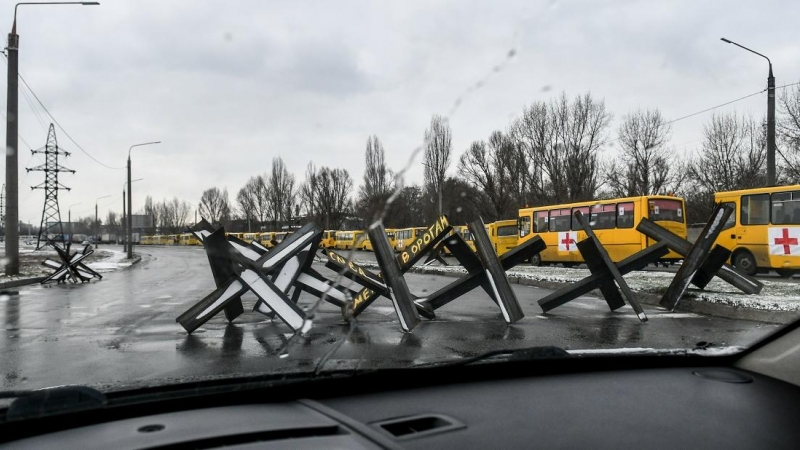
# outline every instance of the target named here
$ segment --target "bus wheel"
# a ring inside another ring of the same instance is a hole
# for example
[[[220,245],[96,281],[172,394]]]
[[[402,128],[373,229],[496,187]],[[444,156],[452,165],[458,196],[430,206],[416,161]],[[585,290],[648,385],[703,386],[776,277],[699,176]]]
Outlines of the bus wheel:
[[[784,278],[789,278],[798,273],[798,270],[792,269],[776,269],[777,274],[781,277]]]
[[[541,255],[538,253],[537,253],[530,258],[530,265],[533,266],[540,266],[541,264]]]
[[[746,274],[750,276],[756,275],[757,271],[757,267],[755,259],[751,253],[747,251],[741,251],[735,255],[733,262],[736,269],[740,270]]]

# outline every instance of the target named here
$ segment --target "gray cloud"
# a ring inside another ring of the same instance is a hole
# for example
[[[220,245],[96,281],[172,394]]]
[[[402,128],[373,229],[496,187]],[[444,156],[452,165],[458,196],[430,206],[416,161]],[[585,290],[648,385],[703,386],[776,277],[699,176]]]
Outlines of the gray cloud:
[[[799,7],[795,1],[718,3],[689,1],[661,3],[643,0],[623,2],[472,2],[450,1],[389,4],[385,2],[279,2],[109,1],[98,7],[20,7],[21,70],[48,108],[88,151],[111,166],[124,166],[127,149],[132,143],[160,139],[164,144],[134,150],[134,176],[146,178],[135,187],[136,198],[177,196],[196,203],[203,189],[217,184],[233,194],[253,174],[265,172],[272,158],[280,155],[299,178],[308,162],[346,168],[360,181],[365,140],[376,133],[386,144],[388,162],[398,171],[419,144],[432,113],[444,114],[468,87],[485,78],[513,47],[519,53],[513,62],[467,95],[451,120],[457,156],[474,140],[485,139],[494,129],[502,129],[531,101],[546,100],[563,90],[572,95],[589,90],[604,99],[617,120],[636,107],[660,107],[667,117],[677,117],[757,91],[765,85],[766,65],[762,60],[718,41],[723,35],[771,55],[780,84],[800,79],[796,24]],[[63,180],[74,189],[61,200],[64,211],[68,203],[82,202],[87,215],[98,196],[120,193],[125,171],[108,170],[94,163],[59,133],[59,144],[75,153],[68,163],[80,172]],[[675,124],[673,142],[684,151],[697,143],[706,115]],[[21,98],[21,135],[35,147],[43,144],[47,133]],[[22,188],[40,181],[31,173],[21,184],[21,219],[39,218],[42,196]],[[731,108],[762,115],[766,100],[756,96]],[[409,181],[421,181],[421,168],[417,163],[409,173]],[[100,200],[111,207],[121,209],[121,199]]]

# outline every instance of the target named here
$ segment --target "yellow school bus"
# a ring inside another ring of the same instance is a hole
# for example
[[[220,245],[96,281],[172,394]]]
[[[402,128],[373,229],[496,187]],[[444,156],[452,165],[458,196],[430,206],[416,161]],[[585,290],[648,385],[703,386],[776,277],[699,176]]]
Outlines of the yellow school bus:
[[[337,231],[335,234],[335,248],[339,250],[348,250],[356,248],[357,243],[359,243],[361,235],[365,232],[358,230],[354,230],[352,231]]]
[[[234,236],[237,238],[241,240],[243,237],[244,233],[238,233],[230,232],[226,232],[225,235],[228,236]]]
[[[259,233],[254,233],[250,232],[248,233],[244,233],[242,239],[244,241],[248,243],[248,244],[253,241],[259,241]]]
[[[142,236],[140,240],[140,245],[152,245],[153,243],[153,236]]]
[[[288,232],[276,232],[274,236],[274,239],[276,243],[279,243],[283,241],[290,233]]]
[[[322,238],[320,242],[320,248],[328,249],[335,248],[336,239],[335,238],[336,230],[325,230],[323,233]]]
[[[715,202],[729,204],[736,209],[715,242],[732,251],[731,262],[736,268],[750,275],[773,269],[782,277],[789,277],[800,272],[800,185],[792,185],[715,193]]]
[[[194,234],[190,233],[179,234],[179,239],[178,244],[188,246],[201,245],[200,241]]]
[[[264,247],[268,249],[274,247],[273,243],[275,236],[275,232],[263,232],[258,235],[258,240]]]
[[[369,237],[365,232],[361,245],[357,248],[364,251],[373,251],[373,246]],[[394,249],[396,246],[395,229],[386,229],[386,233],[390,248]]]
[[[396,252],[401,252],[407,247],[413,243],[417,236],[425,232],[426,228],[424,227],[413,227],[409,228],[397,229],[395,232],[395,238],[396,240],[394,248]]]
[[[571,267],[584,262],[575,244],[586,237],[574,216],[574,212],[580,210],[589,220],[595,233],[613,261],[618,262],[656,242],[637,231],[636,227],[642,218],[646,217],[663,227],[683,238],[687,236],[684,200],[680,197],[657,195],[652,195],[537,207],[519,210],[519,245],[536,236],[540,236],[547,245],[546,249],[531,259],[531,265],[558,263]],[[664,263],[681,260],[683,256],[671,251],[660,260]]]
[[[516,247],[518,242],[518,224],[517,220],[512,219],[508,220],[503,220],[492,223],[486,225],[487,233],[492,243],[496,254],[499,256]]]
[[[474,243],[474,239],[471,233],[466,225],[461,225],[459,226],[453,226],[453,233],[458,234],[465,242],[469,246],[472,251],[477,251]],[[449,250],[445,250],[445,254],[450,254]]]

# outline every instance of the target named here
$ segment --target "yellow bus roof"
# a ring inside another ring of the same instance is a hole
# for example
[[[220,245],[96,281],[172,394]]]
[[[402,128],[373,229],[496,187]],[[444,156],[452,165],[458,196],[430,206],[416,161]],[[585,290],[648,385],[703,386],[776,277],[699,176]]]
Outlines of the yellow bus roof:
[[[528,212],[538,210],[558,208],[591,206],[597,204],[609,203],[632,202],[640,201],[644,198],[653,199],[667,199],[684,201],[683,197],[663,195],[651,195],[647,196],[641,196],[596,200],[571,203],[545,205],[520,209],[518,213]]]
[[[745,195],[750,194],[765,193],[769,193],[780,192],[790,190],[800,190],[800,185],[787,185],[785,186],[763,187],[759,188],[755,188],[731,191],[716,192],[714,195],[716,199],[716,197],[723,197]]]

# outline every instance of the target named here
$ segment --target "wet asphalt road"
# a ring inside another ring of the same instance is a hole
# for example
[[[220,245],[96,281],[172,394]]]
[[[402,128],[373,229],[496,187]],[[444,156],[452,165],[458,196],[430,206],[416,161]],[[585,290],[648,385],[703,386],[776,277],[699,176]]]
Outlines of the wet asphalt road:
[[[215,288],[202,247],[137,247],[144,261],[128,269],[106,274],[102,281],[79,285],[30,286],[19,288],[21,295],[0,299],[0,389],[36,388],[64,384],[85,384],[106,388],[179,381],[208,377],[284,371],[312,370],[325,358],[324,369],[395,367],[455,359],[497,349],[549,345],[572,349],[615,348],[619,347],[692,348],[701,340],[721,346],[744,346],[777,329],[776,325],[679,313],[670,313],[645,305],[650,321],[642,325],[628,306],[611,313],[602,299],[584,296],[543,316],[536,301],[551,291],[528,286],[512,285],[527,317],[512,325],[506,325],[497,307],[480,288],[438,310],[436,321],[424,321],[408,335],[400,330],[391,302],[382,298],[373,303],[352,327],[342,320],[339,308],[326,304],[319,306],[311,332],[288,342],[293,333],[281,321],[272,321],[250,310],[256,298],[249,293],[244,298],[246,312],[229,325],[221,314],[190,335],[174,321],[177,316]],[[448,277],[407,274],[406,278],[413,293],[423,295],[456,280]],[[306,308],[316,301],[305,293],[299,301]],[[332,276],[320,263],[319,271]]]

